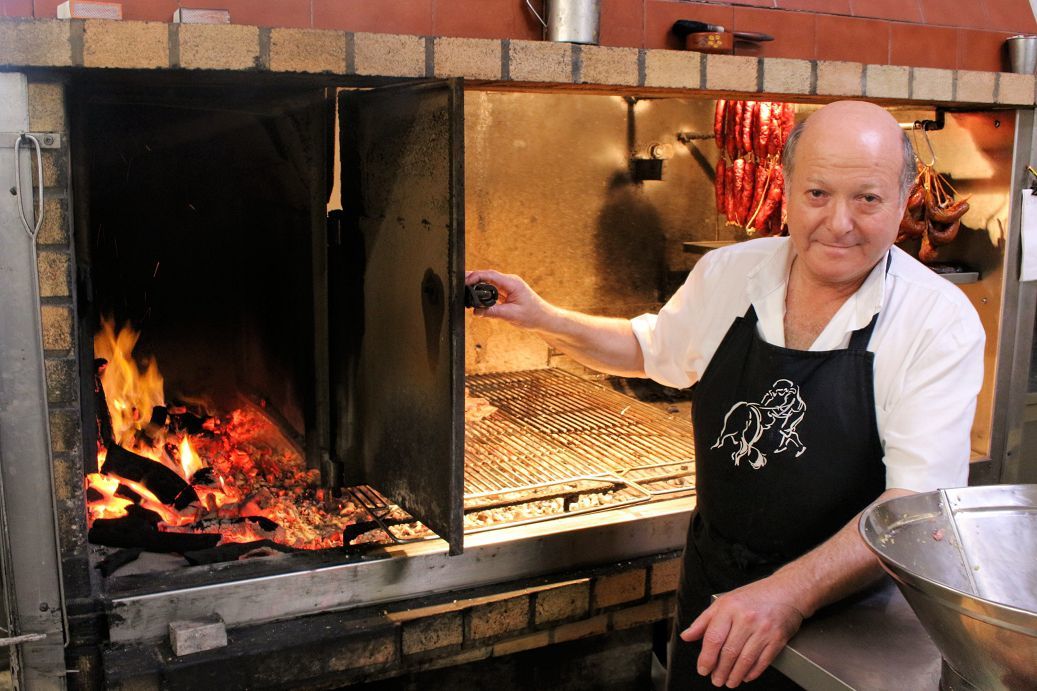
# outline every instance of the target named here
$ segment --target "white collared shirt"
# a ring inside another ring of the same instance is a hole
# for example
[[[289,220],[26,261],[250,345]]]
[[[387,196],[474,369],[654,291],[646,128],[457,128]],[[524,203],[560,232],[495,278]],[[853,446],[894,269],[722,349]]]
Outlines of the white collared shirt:
[[[811,352],[847,348],[852,332],[867,325],[877,311],[879,316],[867,350],[875,352],[874,379],[878,432],[883,445],[887,487],[921,491],[967,485],[971,426],[982,381],[985,334],[977,313],[963,293],[894,245],[888,274],[885,259],[878,263],[855,294],[844,303],[811,346]],[[758,334],[770,344],[784,346],[785,294],[794,252],[789,238],[761,238],[713,251],[703,256],[682,286],[657,315],[645,314],[630,321],[643,353],[646,374],[656,382],[680,389],[698,382],[732,322],[754,304],[758,319]]]

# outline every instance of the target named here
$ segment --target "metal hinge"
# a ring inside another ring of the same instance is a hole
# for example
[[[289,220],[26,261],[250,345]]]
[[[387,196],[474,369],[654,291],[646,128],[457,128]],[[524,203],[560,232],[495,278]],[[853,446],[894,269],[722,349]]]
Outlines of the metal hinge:
[[[60,149],[62,137],[60,133],[46,132],[0,132],[0,148],[14,148],[17,141],[24,135],[35,137],[42,149]]]

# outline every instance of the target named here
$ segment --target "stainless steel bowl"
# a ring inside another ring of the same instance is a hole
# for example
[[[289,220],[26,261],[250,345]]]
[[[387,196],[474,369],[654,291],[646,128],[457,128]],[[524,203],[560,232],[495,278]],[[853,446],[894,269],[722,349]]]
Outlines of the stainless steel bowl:
[[[1037,485],[997,485],[930,492],[878,502],[864,511],[859,532],[897,584],[953,672],[978,689],[1037,689]]]

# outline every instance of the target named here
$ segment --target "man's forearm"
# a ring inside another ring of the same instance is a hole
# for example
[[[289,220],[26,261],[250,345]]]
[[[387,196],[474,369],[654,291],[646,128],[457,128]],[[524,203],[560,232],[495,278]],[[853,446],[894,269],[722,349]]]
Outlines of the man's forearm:
[[[562,351],[582,364],[598,371],[621,376],[644,377],[643,355],[639,344],[627,319],[605,317],[589,315],[552,306],[542,323],[536,325],[534,329],[548,344]]]
[[[835,602],[865,587],[879,578],[883,572],[878,560],[865,544],[858,531],[858,515],[831,538],[803,556],[784,566],[771,576],[791,598],[792,602],[804,617],[809,617],[822,607]],[[908,495],[910,491],[891,488],[878,497],[884,499]]]

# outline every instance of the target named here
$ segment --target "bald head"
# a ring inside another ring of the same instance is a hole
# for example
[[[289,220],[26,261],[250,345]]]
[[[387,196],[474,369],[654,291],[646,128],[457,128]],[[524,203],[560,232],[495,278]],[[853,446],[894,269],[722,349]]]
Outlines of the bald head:
[[[788,138],[782,156],[786,180],[792,177],[796,161],[796,150],[803,141],[815,146],[838,142],[843,145],[866,149],[889,161],[891,165],[899,165],[900,196],[903,201],[917,176],[913,150],[905,132],[888,112],[874,104],[862,101],[838,101],[822,107],[796,126]]]

